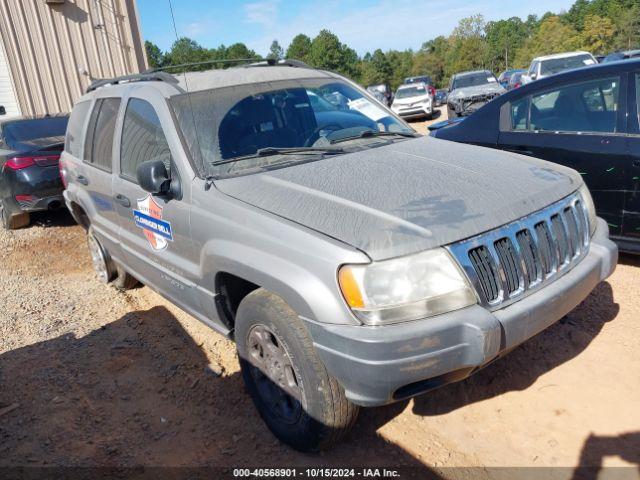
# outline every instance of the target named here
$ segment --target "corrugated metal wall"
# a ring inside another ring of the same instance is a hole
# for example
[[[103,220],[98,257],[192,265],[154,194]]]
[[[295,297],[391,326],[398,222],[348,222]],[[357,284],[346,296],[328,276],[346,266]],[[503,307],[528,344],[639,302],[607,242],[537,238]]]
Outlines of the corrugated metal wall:
[[[9,68],[2,45],[0,43],[0,106],[5,107],[6,116],[18,116],[21,112],[17,100]]]
[[[74,102],[82,95],[92,79],[110,77],[140,72],[146,69],[146,57],[140,30],[135,0],[67,0],[62,3],[48,3],[44,0],[0,0],[0,32],[13,79],[17,97],[23,115],[69,112]]]

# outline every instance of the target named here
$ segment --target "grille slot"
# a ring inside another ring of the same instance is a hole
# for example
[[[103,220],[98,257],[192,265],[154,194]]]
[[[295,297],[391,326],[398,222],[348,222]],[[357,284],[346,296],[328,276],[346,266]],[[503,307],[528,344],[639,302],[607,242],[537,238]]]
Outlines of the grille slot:
[[[565,263],[568,259],[569,251],[569,247],[567,235],[560,214],[556,214],[551,217],[551,224],[553,233],[559,256],[559,266]]]
[[[541,272],[540,255],[529,230],[521,230],[516,235],[516,239],[519,245],[526,270],[525,281],[527,286],[529,286],[535,282],[536,282],[539,276],[541,277]]]
[[[484,304],[491,310],[500,308],[528,294],[567,272],[584,257],[588,250],[590,240],[586,213],[578,193],[529,216],[497,229],[447,247],[466,272]]]
[[[493,302],[499,298],[500,290],[494,269],[492,265],[491,257],[487,247],[482,246],[469,251],[469,258],[480,280],[481,287],[485,298],[488,302]]]
[[[509,238],[504,238],[495,242],[494,245],[499,261],[505,276],[507,291],[510,295],[520,288],[520,279],[522,272],[518,265],[519,261],[514,246]]]
[[[543,273],[547,276],[550,275],[555,267],[555,261],[556,257],[552,239],[548,227],[545,222],[541,222],[535,225],[535,230],[538,241],[538,248],[541,260],[541,265]]]

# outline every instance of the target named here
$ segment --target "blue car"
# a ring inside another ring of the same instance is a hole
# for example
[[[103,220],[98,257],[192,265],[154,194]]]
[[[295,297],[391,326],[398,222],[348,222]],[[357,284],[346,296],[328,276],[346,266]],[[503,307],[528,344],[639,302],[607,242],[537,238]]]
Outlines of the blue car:
[[[461,122],[442,122],[431,127],[431,137],[511,151],[521,155],[531,156],[567,166],[580,172],[592,193],[598,215],[608,221],[612,237],[623,251],[640,253],[640,59],[632,59],[622,62],[604,63],[543,78],[497,97]]]

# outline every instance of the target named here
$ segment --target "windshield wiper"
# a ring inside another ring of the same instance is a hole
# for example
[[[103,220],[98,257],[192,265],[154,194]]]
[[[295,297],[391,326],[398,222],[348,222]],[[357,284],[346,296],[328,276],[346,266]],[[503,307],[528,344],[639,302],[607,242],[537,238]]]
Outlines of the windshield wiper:
[[[342,138],[331,141],[332,144],[338,143],[350,140],[361,138],[377,137],[390,136],[399,136],[409,138],[416,138],[420,136],[418,133],[406,132],[390,132],[367,130],[365,130],[356,135]]]
[[[226,159],[213,162],[210,164],[214,166],[222,165],[248,159],[282,154],[283,155],[305,153],[339,154],[341,153],[345,153],[345,150],[341,148],[325,147],[285,147],[281,148],[277,147],[264,147],[259,149],[253,154]]]

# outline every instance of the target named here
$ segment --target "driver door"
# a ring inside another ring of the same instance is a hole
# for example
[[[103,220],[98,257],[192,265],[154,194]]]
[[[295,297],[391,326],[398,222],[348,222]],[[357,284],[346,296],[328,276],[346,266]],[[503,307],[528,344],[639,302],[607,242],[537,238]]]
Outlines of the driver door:
[[[190,207],[186,200],[190,197],[190,177],[174,159],[178,158],[176,149],[180,142],[165,132],[172,132],[175,136],[175,130],[169,122],[166,126],[159,118],[171,119],[164,99],[153,99],[128,97],[121,124],[121,134],[118,149],[119,153],[118,174],[114,180],[113,193],[120,224],[119,234],[125,265],[136,278],[155,289],[187,311],[191,311],[199,306],[195,290],[195,254],[190,233]],[[138,165],[149,160],[162,160],[172,178],[178,177],[181,188],[181,198],[153,195],[143,190],[138,183],[136,173]]]

